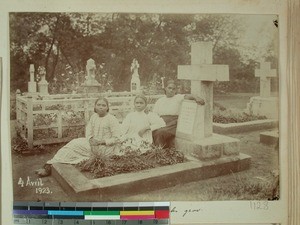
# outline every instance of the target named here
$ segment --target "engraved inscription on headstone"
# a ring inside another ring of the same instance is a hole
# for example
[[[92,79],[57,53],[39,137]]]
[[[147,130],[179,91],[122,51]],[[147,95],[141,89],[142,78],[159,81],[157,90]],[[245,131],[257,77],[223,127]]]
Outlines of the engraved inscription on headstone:
[[[197,110],[197,103],[190,101],[185,101],[182,103],[181,110],[179,120],[177,128],[177,131],[181,133],[185,133],[190,135],[193,134],[194,125],[195,121],[195,118]]]

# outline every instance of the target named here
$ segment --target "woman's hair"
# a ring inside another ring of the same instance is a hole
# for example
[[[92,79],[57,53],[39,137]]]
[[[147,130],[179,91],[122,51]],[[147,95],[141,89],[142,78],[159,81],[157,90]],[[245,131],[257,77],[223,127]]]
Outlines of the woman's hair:
[[[107,99],[103,97],[99,97],[95,102],[94,108],[94,112],[96,112],[95,107],[99,100],[100,101],[104,101],[106,103],[107,107],[108,107],[107,112],[109,112],[109,104]]]
[[[146,105],[147,105],[147,100],[146,96],[142,95],[143,94],[140,94],[136,95],[134,99],[134,104],[137,98],[139,98],[143,99]]]
[[[166,95],[166,87],[171,84],[175,85],[176,88],[177,86],[175,80],[171,79],[167,80],[165,83],[164,92]],[[177,93],[177,89],[175,93],[176,95]]]
[[[166,81],[165,86],[166,87],[170,84],[174,84],[176,87],[176,83],[175,80],[171,79],[170,79]]]

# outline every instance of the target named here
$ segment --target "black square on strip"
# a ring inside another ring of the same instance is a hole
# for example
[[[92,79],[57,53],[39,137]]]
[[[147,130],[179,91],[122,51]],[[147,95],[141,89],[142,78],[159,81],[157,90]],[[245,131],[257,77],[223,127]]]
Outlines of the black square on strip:
[[[91,207],[76,207],[76,209],[74,210],[79,211],[91,211]]]
[[[123,209],[123,207],[110,207],[109,206],[108,211],[122,211]]]
[[[56,202],[45,202],[44,209],[45,210],[60,210],[60,203]]]
[[[108,208],[106,207],[93,207],[91,211],[108,211]]]
[[[30,210],[43,210],[44,209],[44,205],[43,202],[29,202],[28,204],[30,208]]]
[[[139,210],[147,211],[151,211],[154,210],[154,206],[141,206],[143,207],[139,207]]]
[[[13,209],[16,210],[28,210],[28,203],[26,202],[14,202],[13,205]]]
[[[138,211],[139,209],[139,207],[124,207],[124,211]]]
[[[155,206],[155,208],[154,206],[155,210],[168,210],[171,208],[168,206]]]

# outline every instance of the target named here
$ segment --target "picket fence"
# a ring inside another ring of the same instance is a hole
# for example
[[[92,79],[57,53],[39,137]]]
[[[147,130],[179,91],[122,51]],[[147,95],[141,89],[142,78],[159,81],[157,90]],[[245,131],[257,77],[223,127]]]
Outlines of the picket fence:
[[[29,149],[33,148],[33,146],[66,142],[79,137],[84,137],[86,125],[90,117],[94,112],[94,104],[97,98],[103,96],[108,99],[110,106],[110,113],[116,116],[120,123],[124,118],[128,112],[133,111],[133,100],[135,96],[133,93],[125,92],[114,92],[116,93],[96,94],[71,94],[49,95],[39,96],[41,95],[23,95],[17,94],[16,99],[16,126],[17,134],[27,141]],[[157,99],[164,95],[151,95],[146,97],[148,98],[148,107],[150,111]]]

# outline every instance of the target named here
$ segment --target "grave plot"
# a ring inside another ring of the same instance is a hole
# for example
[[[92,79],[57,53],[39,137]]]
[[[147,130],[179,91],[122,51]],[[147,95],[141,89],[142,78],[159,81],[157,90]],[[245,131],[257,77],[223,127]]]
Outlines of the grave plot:
[[[184,101],[181,107],[177,128],[175,143],[176,149],[183,152],[187,158],[187,162],[132,173],[115,175],[115,176],[93,179],[87,177],[72,165],[57,164],[53,165],[53,175],[66,191],[77,201],[81,199],[92,201],[108,201],[112,198],[120,200],[124,197],[142,192],[147,192],[177,185],[182,183],[195,181],[223,175],[248,169],[251,163],[251,157],[239,152],[240,145],[238,139],[216,134],[213,134],[212,112],[213,98],[213,81],[217,80],[228,80],[228,67],[224,65],[211,65],[212,61],[212,43],[194,43],[192,46],[192,66],[179,66],[179,79],[192,79],[192,94],[201,96],[205,101],[205,105],[198,105],[193,101]]]
[[[116,200],[120,201],[125,197],[160,189],[174,186],[178,184],[207,179],[213,177],[225,175],[229,173],[241,171],[249,168],[251,160],[250,157],[244,154],[240,154],[234,157],[223,157],[213,161],[203,162],[194,158],[189,158],[188,162],[141,171],[132,173],[115,175],[115,176],[93,179],[87,177],[74,166],[65,164],[53,164],[52,175],[60,184],[67,194],[75,201],[105,201]]]

